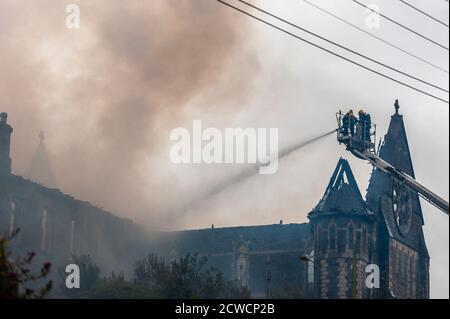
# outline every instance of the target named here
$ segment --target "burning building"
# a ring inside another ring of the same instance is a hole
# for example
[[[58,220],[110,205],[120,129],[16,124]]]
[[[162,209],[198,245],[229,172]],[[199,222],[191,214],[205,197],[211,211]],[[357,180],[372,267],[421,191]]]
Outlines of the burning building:
[[[128,270],[136,259],[150,252],[156,252],[170,259],[189,253],[197,253],[208,258],[209,264],[221,270],[225,276],[250,289],[254,297],[276,297],[282,291],[299,290],[304,298],[429,298],[429,258],[423,232],[424,222],[418,194],[397,183],[378,168],[373,171],[365,199],[362,195],[347,160],[340,159],[323,196],[317,205],[308,215],[310,222],[302,224],[283,224],[247,227],[216,228],[168,233],[159,236],[158,240],[150,240],[137,225],[60,192],[11,174],[10,139],[12,128],[7,122],[7,115],[2,113],[0,125],[0,232],[7,233],[18,227],[22,229],[20,235],[12,244],[20,251],[34,250],[43,252],[44,257],[61,263],[67,262],[72,254],[89,254],[100,263],[116,270]],[[413,177],[414,173],[403,118],[396,109],[379,152],[381,158]],[[367,268],[379,269],[380,287],[367,285]]]

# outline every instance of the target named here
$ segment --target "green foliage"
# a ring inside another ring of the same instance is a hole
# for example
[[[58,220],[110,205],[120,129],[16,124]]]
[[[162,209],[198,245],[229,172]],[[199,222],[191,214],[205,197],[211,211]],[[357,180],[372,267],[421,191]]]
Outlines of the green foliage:
[[[175,299],[215,299],[230,298],[245,299],[250,298],[250,292],[245,288],[240,288],[232,282],[224,280],[222,273],[215,269],[207,267],[207,257],[198,258],[198,255],[190,255],[190,254],[168,263],[154,255],[151,254],[145,258],[137,261],[134,266],[134,283],[138,285],[143,286],[154,292],[162,298]]]
[[[122,277],[115,277],[114,274],[109,278],[100,279],[97,283],[94,289],[89,293],[87,295],[88,298],[97,299],[154,299],[159,297],[146,288],[129,282]]]
[[[113,274],[107,278],[101,278],[99,266],[88,256],[73,257],[73,263],[78,265],[80,269],[80,289],[67,289],[64,284],[61,288],[66,297],[88,299],[182,299],[210,299],[231,298],[246,299],[251,297],[247,289],[239,287],[232,282],[224,280],[223,275],[213,268],[207,267],[207,258],[200,258],[196,255],[189,255],[168,263],[154,255],[151,254],[145,258],[135,262],[132,282],[126,280],[123,274],[119,275]],[[61,278],[65,279],[65,273],[60,269]]]
[[[10,241],[20,232],[16,230],[13,235],[7,238],[0,237],[0,299],[37,299],[44,298],[50,291],[53,285],[52,281],[48,281],[45,286],[39,289],[30,288],[36,285],[36,281],[43,280],[48,276],[52,265],[48,262],[43,264],[39,272],[33,273],[30,269],[33,260],[36,255],[34,252],[30,252],[25,258],[19,257],[14,259],[8,246]]]

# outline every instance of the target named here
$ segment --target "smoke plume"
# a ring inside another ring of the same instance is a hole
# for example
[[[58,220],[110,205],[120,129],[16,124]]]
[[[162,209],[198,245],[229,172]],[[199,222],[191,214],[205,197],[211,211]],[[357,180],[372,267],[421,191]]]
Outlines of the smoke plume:
[[[172,200],[170,192],[176,187],[176,178],[166,169],[168,160],[166,149],[170,130],[191,119],[193,108],[198,113],[219,113],[224,120],[243,102],[250,79],[258,72],[258,65],[253,54],[246,44],[244,36],[248,28],[243,19],[236,19],[234,14],[210,0],[168,0],[136,1],[125,4],[121,1],[76,1],[80,8],[80,29],[68,29],[65,25],[65,4],[57,0],[35,1],[0,0],[0,109],[10,113],[10,122],[15,128],[12,154],[15,173],[20,174],[28,171],[33,152],[37,145],[39,132],[42,128],[47,134],[47,145],[58,186],[67,192],[123,215],[153,217]]]

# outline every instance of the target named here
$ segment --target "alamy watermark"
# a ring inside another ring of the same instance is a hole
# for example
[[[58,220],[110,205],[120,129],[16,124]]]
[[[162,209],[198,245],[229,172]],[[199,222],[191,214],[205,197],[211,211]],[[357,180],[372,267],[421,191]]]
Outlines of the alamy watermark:
[[[279,152],[278,143],[278,128],[225,128],[223,132],[219,129],[210,127],[203,130],[201,120],[193,120],[192,132],[185,128],[179,128],[173,129],[170,135],[170,141],[175,142],[170,151],[170,158],[173,164],[179,164],[256,164],[260,164],[259,171],[260,174],[275,174],[278,169],[278,156]]]
[[[380,269],[378,265],[374,264],[369,264],[365,269],[366,275],[367,275],[366,279],[365,284],[368,289],[379,289],[380,287]]]
[[[368,15],[366,18],[365,23],[366,27],[370,29],[378,29],[381,27],[381,23],[380,8],[377,4],[368,4],[366,8],[366,12]]]
[[[65,269],[65,273],[68,274],[65,281],[65,284],[68,289],[79,289],[80,287],[80,269],[78,265],[74,264],[68,264]]]
[[[79,5],[75,4],[70,4],[65,7],[65,11],[67,15],[65,21],[65,26],[69,29],[79,29],[80,27],[80,9]]]

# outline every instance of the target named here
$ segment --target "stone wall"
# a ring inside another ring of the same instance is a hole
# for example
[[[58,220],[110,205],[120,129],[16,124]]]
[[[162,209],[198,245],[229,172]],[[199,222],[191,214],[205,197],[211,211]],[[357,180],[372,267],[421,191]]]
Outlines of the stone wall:
[[[414,299],[418,297],[417,290],[419,263],[419,256],[416,250],[412,249],[396,240],[392,239],[390,243],[390,248],[389,279],[389,286],[391,290],[397,298],[406,299]]]
[[[373,222],[368,218],[360,218],[357,214],[339,213],[334,214],[323,214],[319,217],[313,219],[314,227],[315,257],[314,255],[316,270],[316,294],[319,298],[326,299],[350,299],[352,298],[361,299],[370,297],[370,292],[365,285],[366,276],[365,272],[366,266],[371,263],[376,238],[373,229]]]

